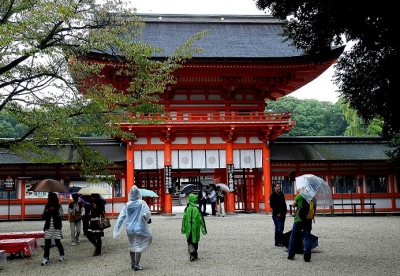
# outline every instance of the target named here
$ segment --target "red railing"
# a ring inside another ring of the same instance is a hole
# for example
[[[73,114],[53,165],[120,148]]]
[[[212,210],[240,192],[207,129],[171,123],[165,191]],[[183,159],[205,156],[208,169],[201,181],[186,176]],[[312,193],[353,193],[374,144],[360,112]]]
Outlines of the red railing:
[[[181,124],[229,124],[233,123],[238,124],[246,124],[253,123],[251,124],[269,123],[291,123],[292,112],[267,112],[262,114],[252,113],[245,114],[233,113],[226,114],[212,113],[187,113],[183,113],[167,115],[155,115],[153,114],[136,116],[132,115],[128,117],[139,120],[136,122],[129,122],[130,124],[143,125],[143,121],[146,121],[152,124]]]

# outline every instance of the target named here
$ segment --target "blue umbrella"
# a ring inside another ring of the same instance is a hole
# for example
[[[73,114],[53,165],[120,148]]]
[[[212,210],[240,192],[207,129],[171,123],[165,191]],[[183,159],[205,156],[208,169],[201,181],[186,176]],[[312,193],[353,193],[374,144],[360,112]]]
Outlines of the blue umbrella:
[[[151,190],[145,189],[140,188],[139,190],[143,198],[144,197],[158,197],[158,196],[155,192]]]

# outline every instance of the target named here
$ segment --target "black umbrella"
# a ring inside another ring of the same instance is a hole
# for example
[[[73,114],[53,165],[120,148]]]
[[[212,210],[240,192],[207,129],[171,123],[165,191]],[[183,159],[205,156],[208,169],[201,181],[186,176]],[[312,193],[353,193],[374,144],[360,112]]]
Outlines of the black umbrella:
[[[78,193],[79,191],[82,187],[74,186],[70,187],[69,186],[68,190],[70,194],[74,193]]]
[[[301,236],[296,238],[295,249],[295,253],[298,254],[303,254],[303,240],[304,234],[302,230],[299,234]],[[283,234],[282,242],[285,247],[288,248],[290,238],[292,230],[291,232],[291,230],[288,232]],[[312,234],[311,235],[311,248],[313,249],[318,246],[318,237]]]
[[[184,186],[180,192],[180,194],[186,194],[191,192],[196,189],[197,185],[193,184],[189,184],[185,186]]]

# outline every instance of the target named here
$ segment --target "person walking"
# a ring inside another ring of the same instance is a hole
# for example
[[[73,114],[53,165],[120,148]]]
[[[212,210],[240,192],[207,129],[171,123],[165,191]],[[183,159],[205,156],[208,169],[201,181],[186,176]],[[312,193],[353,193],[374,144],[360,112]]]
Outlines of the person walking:
[[[143,269],[139,265],[142,252],[149,248],[152,241],[152,232],[149,225],[151,222],[151,212],[149,207],[145,201],[143,201],[139,190],[135,184],[129,192],[129,202],[124,206],[119,215],[113,231],[113,238],[116,238],[122,231],[124,225],[125,225],[128,238],[130,258],[131,260],[131,268],[136,271]]]
[[[61,242],[62,236],[62,225],[63,211],[62,207],[59,202],[57,194],[50,192],[48,194],[48,201],[45,206],[44,211],[42,215],[42,219],[45,220],[44,229],[44,238],[45,242],[44,249],[44,256],[43,260],[41,264],[43,266],[48,264],[50,260],[50,250],[53,239],[59,252],[59,261],[64,261],[64,248]]]
[[[217,213],[218,217],[220,216],[225,217],[224,196],[225,197],[224,193],[220,187],[218,185],[216,189],[217,193]]]
[[[288,250],[288,255],[287,259],[294,260],[295,255],[296,251],[296,245],[297,239],[303,238],[303,257],[305,262],[311,262],[311,240],[312,220],[306,219],[302,219],[300,216],[300,211],[303,205],[306,200],[300,192],[296,196],[293,202],[292,206],[296,208],[296,211],[293,225],[292,230],[289,241]],[[303,231],[303,235],[301,235],[301,231]]]
[[[80,197],[80,199],[83,205],[84,209],[84,215],[82,215],[82,224],[83,232],[84,236],[87,236],[87,234],[89,227],[90,217],[89,219],[91,208],[92,210],[91,196],[89,195],[84,195]]]
[[[91,194],[92,208],[89,215],[89,227],[87,233],[87,237],[90,242],[95,246],[95,250],[92,256],[100,256],[102,252],[102,238],[104,235],[104,231],[99,228],[98,222],[105,219],[105,212],[104,201],[99,194]]]
[[[285,222],[287,211],[287,206],[286,202],[285,197],[282,191],[281,184],[276,184],[274,190],[274,191],[270,196],[269,200],[271,209],[272,209],[272,218],[274,223],[275,229],[274,240],[275,238],[275,246],[283,246],[283,241],[282,241]]]
[[[205,186],[199,191],[198,200],[199,208],[202,213],[203,216],[205,216],[207,215],[206,211],[207,199],[207,189]]]
[[[82,226],[82,219],[85,214],[85,210],[83,204],[79,198],[79,194],[72,194],[72,198],[73,200],[69,205],[68,209],[70,226],[71,236],[71,245],[74,246],[78,243],[79,243],[79,237],[81,232]]]
[[[212,216],[216,216],[216,208],[217,196],[216,189],[214,184],[210,185],[210,192],[209,197],[211,205],[212,212]]]
[[[189,194],[188,203],[184,211],[182,222],[181,233],[185,234],[187,242],[188,248],[188,252],[190,257],[190,261],[195,261],[198,257],[198,249],[200,238],[200,231],[203,235],[207,234],[206,224],[203,216],[200,209],[197,205],[198,198],[193,194]]]

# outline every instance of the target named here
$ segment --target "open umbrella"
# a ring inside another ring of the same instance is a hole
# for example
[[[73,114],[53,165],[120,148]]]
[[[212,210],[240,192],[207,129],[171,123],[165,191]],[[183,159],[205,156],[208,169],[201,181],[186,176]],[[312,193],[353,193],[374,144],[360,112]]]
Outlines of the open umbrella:
[[[187,185],[186,185],[181,189],[180,194],[187,194],[195,190],[197,186],[198,185],[193,184],[189,184]]]
[[[82,195],[98,194],[101,195],[110,195],[111,193],[103,188],[96,186],[87,186],[89,187],[85,187],[79,190],[79,193]]]
[[[68,193],[68,189],[60,182],[56,180],[52,179],[44,179],[37,183],[32,186],[29,190],[29,191],[44,192],[53,192],[64,193]]]
[[[296,188],[298,192],[302,194],[305,199],[309,202],[314,198],[316,201],[317,208],[321,208],[326,209],[332,206],[333,201],[332,196],[332,192],[330,186],[321,178],[311,174],[305,174],[296,178]]]
[[[158,197],[158,196],[155,192],[151,190],[145,189],[140,188],[139,190],[142,196],[145,197]]]
[[[82,189],[82,187],[74,186],[70,187],[69,186],[68,190],[70,194],[77,193],[78,193],[78,191]]]
[[[226,184],[222,183],[218,183],[217,185],[216,183],[216,186],[222,188],[220,189],[226,192],[230,192],[230,190],[228,186]]]

